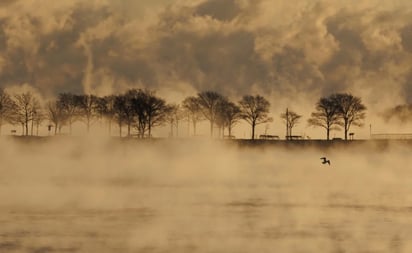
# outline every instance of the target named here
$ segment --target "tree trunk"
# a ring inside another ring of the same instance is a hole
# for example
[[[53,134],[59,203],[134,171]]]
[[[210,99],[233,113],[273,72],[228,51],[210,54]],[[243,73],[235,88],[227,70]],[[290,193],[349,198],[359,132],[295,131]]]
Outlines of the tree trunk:
[[[129,123],[128,121],[128,131],[127,129],[128,133],[127,136],[130,137],[131,125],[130,121]]]
[[[330,129],[328,126],[327,131],[327,139],[329,142],[330,138]]]
[[[34,120],[32,120],[31,123],[31,136],[33,136]]]
[[[109,119],[108,126],[109,129],[108,130],[109,134],[108,132],[110,138],[111,134],[112,126],[112,121],[113,120]]]
[[[252,124],[252,138],[250,139],[254,140],[255,138],[255,128],[256,124],[254,121]]]
[[[213,138],[213,131],[214,121],[212,120],[210,120],[210,137]]]
[[[29,134],[29,130],[28,123],[27,119],[25,125],[26,132],[26,136],[30,135]]]
[[[176,120],[176,136],[178,139],[179,135],[179,120]]]
[[[348,120],[346,119],[344,119],[344,136],[345,140],[347,140],[348,128]]]
[[[187,132],[187,136],[190,137],[190,118],[189,115],[187,121],[188,119],[188,127]]]
[[[172,138],[174,137],[174,135],[173,131],[174,133],[173,128],[173,120],[171,120],[170,125],[170,133],[169,137]]]
[[[197,135],[196,130],[196,122],[194,119],[193,124],[193,128],[194,136],[196,136]]]
[[[228,126],[228,131],[229,139],[230,139],[232,135],[231,131],[232,133],[232,129],[231,125]]]

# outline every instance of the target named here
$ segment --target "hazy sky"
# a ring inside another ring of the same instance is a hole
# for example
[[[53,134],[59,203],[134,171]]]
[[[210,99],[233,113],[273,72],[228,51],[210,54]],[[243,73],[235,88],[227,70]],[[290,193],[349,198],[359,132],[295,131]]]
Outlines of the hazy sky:
[[[36,87],[45,97],[62,92],[92,92],[101,95],[121,92],[130,87],[146,87],[159,90],[160,94],[181,97],[205,90],[215,90],[235,99],[245,94],[262,93],[269,97],[274,107],[292,106],[297,102],[297,108],[312,106],[320,96],[336,92],[349,92],[362,97],[370,111],[377,113],[389,107],[412,102],[412,3],[407,0],[330,0],[326,1],[304,0],[293,1],[279,0],[138,0],[95,0],[91,1],[75,0],[7,0],[0,3],[0,87],[18,86],[26,83]]]

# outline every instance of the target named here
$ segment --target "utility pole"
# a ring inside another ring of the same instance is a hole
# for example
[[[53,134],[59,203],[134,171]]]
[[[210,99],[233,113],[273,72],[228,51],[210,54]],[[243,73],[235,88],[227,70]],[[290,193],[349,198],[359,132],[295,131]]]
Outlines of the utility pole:
[[[370,139],[372,139],[372,124],[370,124]]]
[[[289,122],[288,107],[286,110],[286,120],[285,118],[286,122],[286,140],[289,140],[290,136],[289,135]]]

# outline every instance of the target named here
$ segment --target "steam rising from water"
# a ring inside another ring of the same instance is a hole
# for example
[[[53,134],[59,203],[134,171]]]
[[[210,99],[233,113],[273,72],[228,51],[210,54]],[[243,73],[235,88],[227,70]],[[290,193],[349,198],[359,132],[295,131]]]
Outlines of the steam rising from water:
[[[119,92],[133,86],[161,89],[168,87],[185,95],[198,91],[215,89],[235,97],[250,93],[259,92],[272,95],[277,101],[286,97],[301,97],[302,103],[312,105],[319,96],[335,92],[350,91],[365,98],[368,107],[379,111],[398,104],[410,102],[411,60],[411,1],[403,0],[382,2],[377,0],[349,1],[315,1],[301,0],[292,2],[261,0],[222,0],[182,1],[160,0],[155,1],[103,0],[92,1],[44,0],[40,3],[30,0],[2,1],[0,8],[0,82],[6,87],[28,83],[39,89],[45,97],[60,92],[92,92],[102,95]]]
[[[1,140],[0,149],[0,214],[0,250],[10,252],[162,252],[269,252],[275,250],[285,252],[365,252],[410,252],[412,239],[412,176],[407,165],[411,163],[410,148],[406,146],[392,146],[383,151],[370,145],[324,150],[309,148],[302,149],[262,148],[240,148],[220,143],[196,142],[160,142],[142,144],[109,140],[77,139],[25,144]],[[319,158],[325,154],[331,161],[331,166],[322,166]]]

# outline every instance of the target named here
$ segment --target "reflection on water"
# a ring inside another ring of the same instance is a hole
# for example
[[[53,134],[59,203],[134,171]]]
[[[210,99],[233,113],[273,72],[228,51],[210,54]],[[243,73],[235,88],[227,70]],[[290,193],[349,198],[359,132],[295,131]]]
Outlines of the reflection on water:
[[[269,197],[276,194],[277,190],[269,191],[265,189],[264,196],[257,197],[259,190],[255,188],[254,197],[247,197],[250,193],[244,192],[245,198],[235,198],[227,202],[219,202],[218,198],[210,202],[200,200],[194,201],[184,194],[202,194],[193,189],[168,188],[165,192],[146,188],[148,199],[151,192],[166,194],[169,200],[155,205],[138,208],[127,208],[92,210],[73,209],[67,208],[63,210],[2,210],[0,217],[0,252],[158,252],[271,252],[279,250],[283,252],[410,252],[412,239],[412,206],[388,206],[381,204],[370,204],[336,203],[313,204],[309,202],[279,202]],[[180,199],[191,199],[187,204]]]
[[[80,161],[69,161],[63,165],[47,167],[42,159],[32,160],[38,174],[26,175],[27,168],[16,161],[8,161],[9,169],[0,168],[3,176],[0,186],[0,252],[14,253],[85,252],[149,252],[234,252],[331,252],[335,253],[352,252],[384,252],[405,253],[412,252],[412,171],[402,165],[392,165],[392,158],[387,155],[358,155],[356,165],[349,165],[343,162],[348,158],[346,154],[334,155],[334,166],[324,167],[320,165],[316,151],[302,152],[297,160],[292,158],[297,154],[279,153],[277,157],[283,156],[288,163],[273,159],[273,153],[250,153],[246,156],[240,151],[234,151],[216,160],[205,159],[198,163],[202,156],[166,156],[157,164],[148,163],[146,159],[154,161],[154,157],[123,161],[130,154],[115,155],[98,162],[98,166],[85,168],[84,164],[97,159],[94,155],[83,155]],[[394,160],[400,158],[392,154]],[[63,153],[58,159],[65,158]],[[372,159],[374,166],[369,165]]]

